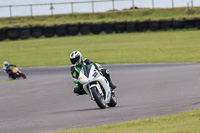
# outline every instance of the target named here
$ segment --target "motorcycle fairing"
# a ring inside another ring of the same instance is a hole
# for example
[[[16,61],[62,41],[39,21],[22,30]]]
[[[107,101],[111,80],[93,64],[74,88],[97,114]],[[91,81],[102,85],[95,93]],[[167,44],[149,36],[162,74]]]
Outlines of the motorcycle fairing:
[[[111,92],[110,88],[109,83],[106,78],[101,75],[95,68],[96,67],[87,65],[82,68],[85,68],[80,73],[78,81],[82,84],[83,84],[83,87],[87,94],[91,96],[93,100],[93,96],[91,94],[90,88],[95,86],[102,95],[103,93],[101,88],[103,87],[105,92],[105,102],[108,103],[110,102],[111,96]],[[88,77],[86,76],[87,74],[89,75]],[[86,73],[87,73],[86,75],[85,74]]]

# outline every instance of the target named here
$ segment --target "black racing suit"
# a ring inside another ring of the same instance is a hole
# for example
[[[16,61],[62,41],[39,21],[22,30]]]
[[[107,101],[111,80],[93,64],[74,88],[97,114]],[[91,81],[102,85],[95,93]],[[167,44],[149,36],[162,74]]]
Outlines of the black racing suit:
[[[84,90],[83,87],[83,85],[78,82],[78,80],[79,74],[82,69],[82,66],[85,65],[94,65],[97,70],[100,70],[104,77],[106,77],[110,84],[112,83],[110,77],[109,71],[107,69],[103,68],[99,65],[99,66],[95,63],[88,59],[84,59],[84,61],[82,58],[82,62],[81,66],[78,66],[74,67],[76,66],[71,66],[71,70],[70,68],[71,71],[73,82],[76,84],[74,88],[74,93],[76,93],[80,95],[87,94]]]

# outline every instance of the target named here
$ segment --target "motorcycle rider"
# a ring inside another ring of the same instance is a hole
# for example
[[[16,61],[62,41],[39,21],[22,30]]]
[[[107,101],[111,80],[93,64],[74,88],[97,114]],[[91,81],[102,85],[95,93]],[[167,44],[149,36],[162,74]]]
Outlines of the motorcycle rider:
[[[10,64],[6,61],[4,61],[3,68],[4,72],[7,73],[9,78],[11,78],[12,77],[11,70],[10,66],[16,67],[16,65],[14,64]]]
[[[70,55],[70,60],[72,64],[71,68],[70,68],[72,76],[73,82],[76,84],[74,88],[74,92],[77,96],[79,95],[88,94],[84,91],[83,86],[83,85],[78,82],[78,80],[79,74],[82,69],[83,66],[86,65],[94,65],[97,70],[101,71],[101,72],[103,75],[108,81],[112,91],[113,90],[117,87],[112,83],[108,69],[102,68],[99,64],[95,63],[88,59],[87,58],[83,59],[82,58],[82,54],[78,51],[73,51]]]

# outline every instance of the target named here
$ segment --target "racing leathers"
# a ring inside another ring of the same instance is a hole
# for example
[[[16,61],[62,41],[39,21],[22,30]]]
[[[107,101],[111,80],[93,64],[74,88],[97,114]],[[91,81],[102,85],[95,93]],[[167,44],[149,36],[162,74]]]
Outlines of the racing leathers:
[[[72,79],[75,84],[76,84],[74,88],[74,93],[79,95],[88,94],[84,91],[83,86],[83,85],[78,82],[78,80],[79,74],[82,69],[82,66],[87,65],[94,65],[97,70],[101,71],[101,72],[103,75],[109,82],[111,88],[113,91],[116,87],[111,81],[110,75],[108,69],[102,68],[99,64],[95,63],[88,59],[82,59],[81,64],[78,66],[71,66],[71,67],[70,71],[71,69]]]
[[[12,77],[11,70],[10,66],[16,67],[16,65],[14,64],[10,64],[6,65],[3,65],[3,69],[5,73],[6,72],[8,74],[8,78],[11,78]]]

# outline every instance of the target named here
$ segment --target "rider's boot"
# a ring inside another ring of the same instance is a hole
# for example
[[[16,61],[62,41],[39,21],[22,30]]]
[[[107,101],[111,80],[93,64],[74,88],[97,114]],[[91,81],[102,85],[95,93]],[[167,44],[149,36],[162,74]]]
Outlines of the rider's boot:
[[[107,72],[106,76],[110,86],[113,91],[117,86],[113,84],[111,80],[109,72],[108,74]]]
[[[114,85],[111,80],[109,70],[107,69],[102,69],[101,71],[103,75],[103,77],[104,75],[107,80],[108,80],[109,84],[109,85],[112,91],[118,86],[116,86]]]
[[[112,90],[113,90],[118,86],[116,86],[111,82],[113,81],[109,81],[109,84]]]

